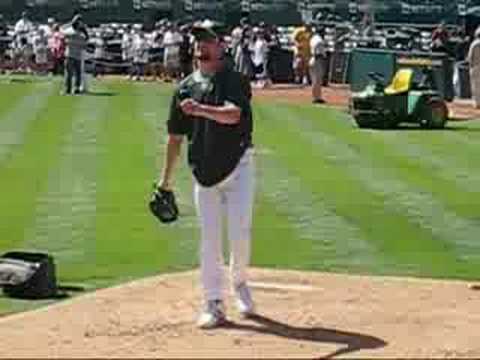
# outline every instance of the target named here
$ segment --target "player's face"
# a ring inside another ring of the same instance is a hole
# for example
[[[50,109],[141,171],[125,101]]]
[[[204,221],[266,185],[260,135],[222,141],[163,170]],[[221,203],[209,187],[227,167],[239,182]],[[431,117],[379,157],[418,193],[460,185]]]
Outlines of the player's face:
[[[195,57],[200,61],[204,62],[208,62],[217,60],[221,58],[221,52],[222,48],[221,43],[218,39],[206,39],[200,40],[195,42],[195,46],[194,53]]]

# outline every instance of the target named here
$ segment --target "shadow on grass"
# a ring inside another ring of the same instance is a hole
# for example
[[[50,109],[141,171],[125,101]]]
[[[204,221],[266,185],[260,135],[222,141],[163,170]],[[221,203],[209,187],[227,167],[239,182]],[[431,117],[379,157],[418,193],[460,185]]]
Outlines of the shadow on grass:
[[[49,297],[38,298],[34,298],[19,296],[13,296],[3,293],[1,297],[2,297],[14,300],[39,301],[54,300],[58,300],[67,299],[72,297],[73,293],[84,293],[87,289],[81,286],[67,285],[59,285],[54,295]]]
[[[327,359],[344,354],[355,352],[364,349],[378,349],[386,346],[387,344],[384,340],[370,335],[324,328],[311,328],[295,327],[282,323],[261,315],[255,315],[248,318],[258,325],[240,324],[229,321],[225,325],[225,329],[241,330],[254,332],[262,334],[273,335],[293,340],[338,344],[343,346],[339,349],[320,358]]]
[[[415,131],[423,132],[427,134],[431,132],[472,132],[472,133],[476,132],[480,132],[480,127],[458,126],[450,126],[448,125],[443,128],[439,129],[425,129],[420,126],[410,125],[400,125],[394,128],[378,129],[372,129],[366,128],[360,130],[375,131],[385,131],[389,132],[402,131],[412,131],[417,132]]]
[[[119,94],[115,92],[106,92],[92,91],[88,91],[90,92],[86,92],[84,95],[88,96],[103,97],[111,97],[116,96]]]
[[[449,127],[445,129],[448,130],[462,132],[480,132],[480,127],[472,127],[460,126],[457,126],[453,127]]]
[[[58,286],[57,287],[57,292],[55,296],[54,295],[54,299],[66,299],[71,297],[72,296],[71,292],[72,293],[86,292],[86,288],[81,286],[65,285],[60,285]]]

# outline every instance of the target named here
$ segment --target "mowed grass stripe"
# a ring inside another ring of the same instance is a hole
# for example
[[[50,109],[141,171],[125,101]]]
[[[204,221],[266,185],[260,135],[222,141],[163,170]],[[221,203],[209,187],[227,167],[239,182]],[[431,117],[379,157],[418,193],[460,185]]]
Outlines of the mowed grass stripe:
[[[346,115],[330,109],[325,109],[327,122],[318,117],[318,110],[308,106],[305,110],[308,114],[305,118],[310,120],[312,125],[318,130],[339,137],[363,156],[375,162],[375,166],[382,167],[395,171],[401,176],[408,177],[407,181],[440,199],[450,210],[467,219],[478,220],[476,214],[480,208],[480,192],[474,187],[465,187],[466,179],[458,180],[463,177],[471,177],[467,173],[471,167],[469,163],[461,174],[451,169],[446,161],[442,169],[432,166],[432,160],[428,159],[431,154],[431,144],[437,143],[436,150],[449,148],[450,144],[439,142],[439,136],[443,136],[441,131],[426,131],[422,133],[418,130],[400,130],[393,132],[385,131],[351,130],[351,121],[346,121]],[[417,149],[420,153],[415,156],[409,156],[402,151],[401,141],[395,146],[389,146],[389,139],[396,136],[400,138],[405,131],[409,139],[418,138],[419,140]],[[456,154],[459,163],[462,163],[462,159],[475,157],[469,148],[460,145],[456,150],[452,150],[451,154]],[[440,165],[441,159],[437,159],[435,164]],[[453,171],[451,175],[446,175],[449,171]]]
[[[157,223],[152,218],[147,209],[147,202],[151,194],[152,174],[156,172],[152,151],[157,150],[154,145],[155,133],[142,118],[144,113],[136,88],[137,84],[124,84],[117,82],[108,82],[109,90],[117,94],[112,99],[107,119],[99,134],[100,157],[99,162],[99,180],[97,190],[96,241],[91,250],[94,268],[91,272],[92,276],[118,281],[168,270],[176,266],[169,254],[169,249],[174,240],[172,231],[162,234]]]
[[[8,112],[4,113],[0,121],[0,164],[13,153],[18,146],[23,144],[25,135],[29,127],[37,118],[40,113],[49,105],[47,101],[56,88],[56,83],[39,83],[26,84],[26,91],[23,95],[19,93],[20,99],[13,105]]]
[[[277,245],[279,238],[283,237],[282,231],[287,227],[295,234],[295,238],[290,241],[288,254],[298,266],[305,266],[311,269],[318,269],[332,271],[338,270],[345,271],[346,266],[350,269],[365,272],[377,267],[381,267],[382,255],[364,238],[359,228],[335,213],[334,209],[330,208],[299,178],[293,174],[278,160],[273,152],[261,147],[257,150],[258,176],[258,199],[262,202],[267,202],[278,212],[285,215],[287,219],[280,223],[272,224],[272,233],[268,243]]]
[[[27,95],[31,94],[35,89],[34,83],[22,84],[8,84],[0,83],[0,123],[2,122],[4,117],[10,112],[15,108],[17,104],[21,102]]]
[[[50,171],[59,165],[61,150],[65,138],[64,134],[71,128],[74,99],[59,96],[51,93],[43,107],[37,108],[30,107],[30,111],[37,111],[32,114],[25,112],[25,116],[33,116],[34,121],[30,123],[23,136],[23,143],[18,145],[15,150],[0,166],[0,185],[4,190],[0,207],[0,216],[3,220],[0,224],[0,248],[4,250],[23,247],[25,242],[26,229],[34,224],[37,200],[39,195],[45,190],[48,183]],[[16,119],[21,122],[26,120]]]
[[[461,123],[449,122],[446,129],[438,132],[438,136],[435,137],[434,140],[439,139],[437,140],[441,142],[445,142],[449,145],[445,148],[447,148],[451,145],[461,145],[472,150],[476,149],[478,152],[480,149],[480,145],[478,141],[478,137],[480,130],[480,123],[477,118],[477,121],[459,122]],[[412,137],[418,136],[417,134]]]
[[[409,157],[421,163],[434,174],[449,181],[457,183],[459,188],[464,189],[470,192],[478,193],[477,185],[480,181],[480,148],[472,148],[460,142],[450,144],[442,140],[444,134],[439,134],[439,131],[428,132],[423,132],[419,135],[419,131],[405,130],[400,131],[371,134],[385,143],[389,147],[406,157]],[[450,126],[445,137],[450,138],[462,125],[461,132],[469,132],[468,128],[474,129],[471,124],[463,125],[454,124]]]
[[[453,245],[452,250],[458,250],[457,254],[460,258],[475,257],[479,260],[480,244],[474,241],[476,234],[480,232],[480,224],[470,219],[466,219],[446,208],[442,201],[403,180],[401,169],[395,168],[393,172],[391,167],[376,166],[373,157],[362,156],[360,152],[356,151],[338,138],[321,131],[317,131],[310,120],[306,118],[298,122],[296,113],[285,112],[284,121],[290,121],[290,126],[299,130],[298,134],[317,148],[321,148],[322,153],[336,163],[342,164],[351,174],[363,182],[364,186],[373,192],[380,193],[386,198],[385,206],[395,209],[413,222],[432,232],[438,240]]]
[[[335,163],[311,143],[301,137],[295,125],[286,123],[278,127],[278,121],[287,115],[286,110],[277,106],[259,105],[258,109],[262,115],[258,126],[266,126],[262,139],[299,178],[309,187],[315,190],[319,197],[335,209],[336,213],[345,218],[349,222],[362,229],[364,238],[371,242],[388,260],[390,267],[389,272],[394,272],[396,267],[400,267],[402,273],[433,276],[446,276],[446,268],[457,270],[465,276],[471,275],[470,270],[459,261],[445,244],[435,239],[432,233],[413,223],[402,214],[395,210],[385,207],[385,198],[384,194],[373,192],[365,186],[363,182],[344,168],[344,164]],[[300,112],[297,116],[297,121],[301,121],[305,116]],[[267,122],[276,121],[275,131],[271,131],[273,124]],[[296,144],[293,146],[285,146],[285,144]]]
[[[60,154],[61,158],[57,167],[50,169],[46,191],[38,197],[35,223],[28,233],[25,244],[29,248],[47,251],[55,256],[61,279],[69,281],[73,278],[78,280],[79,274],[75,266],[89,262],[86,249],[95,242],[96,188],[98,167],[97,162],[98,157],[97,140],[98,130],[102,125],[110,105],[108,97],[81,96],[74,99],[71,129],[64,133],[65,139]]]
[[[182,148],[182,154],[174,174],[175,188],[175,194],[181,214],[179,221],[168,226],[158,223],[154,217],[150,215],[150,221],[154,223],[156,228],[154,236],[160,240],[166,238],[170,239],[168,253],[174,264],[176,269],[187,269],[198,264],[198,223],[193,202],[192,187],[192,176],[186,160],[187,144],[186,138]],[[149,133],[153,134],[153,143],[148,145],[149,152],[145,155],[149,157],[151,175],[148,179],[152,182],[160,178],[164,160],[164,154],[167,137],[167,128],[166,123],[168,118],[172,93],[172,88],[160,87],[156,84],[147,84],[136,85],[137,98],[141,99],[138,105],[139,115],[146,123]]]
[[[410,157],[394,148],[388,146],[388,142],[379,140],[382,132],[388,136],[389,132],[375,131],[364,131],[354,128],[350,121],[346,121],[346,115],[331,109],[325,109],[324,118],[319,117],[318,109],[309,106],[304,108],[302,115],[304,119],[308,119],[317,130],[340,138],[363,157],[370,159],[374,166],[389,169],[404,180],[417,187],[424,192],[429,193],[443,202],[447,208],[464,218],[476,221],[478,219],[477,214],[480,209],[480,192],[476,189],[466,189],[455,181],[446,179],[427,163],[422,162],[423,157],[428,156],[428,152],[424,156]],[[437,138],[435,134],[441,132],[431,131],[431,138],[425,136],[423,143],[427,144]],[[463,147],[459,154],[469,152],[467,148]],[[444,147],[449,145],[445,142]]]

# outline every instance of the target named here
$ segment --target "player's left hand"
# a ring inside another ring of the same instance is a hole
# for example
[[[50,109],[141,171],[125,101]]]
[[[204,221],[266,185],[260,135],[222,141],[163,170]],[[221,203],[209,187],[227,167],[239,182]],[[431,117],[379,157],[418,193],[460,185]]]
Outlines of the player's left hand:
[[[172,190],[168,190],[161,188],[158,184],[154,184],[154,191],[148,205],[151,212],[155,217],[163,223],[168,223],[175,222],[179,216],[179,212],[175,196]]]

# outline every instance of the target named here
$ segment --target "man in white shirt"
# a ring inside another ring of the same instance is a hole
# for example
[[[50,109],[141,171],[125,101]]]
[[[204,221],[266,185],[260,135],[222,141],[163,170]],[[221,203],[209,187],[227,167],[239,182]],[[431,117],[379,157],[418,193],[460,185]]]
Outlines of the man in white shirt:
[[[17,21],[14,31],[16,39],[18,40],[23,37],[27,37],[29,33],[33,31],[33,26],[32,22],[28,19],[27,13],[26,11],[22,12],[21,18]]]
[[[242,25],[238,25],[232,30],[231,35],[231,45],[232,53],[235,53],[237,48],[241,42],[243,33],[243,27]]]
[[[251,56],[252,62],[254,66],[254,72],[256,81],[256,85],[263,88],[266,83],[266,66],[268,51],[268,44],[265,38],[264,34],[262,30],[256,29],[255,34],[255,40],[252,45],[251,50]]]
[[[144,80],[145,67],[149,61],[149,50],[150,46],[143,30],[141,30],[136,38],[135,38],[133,46],[134,57],[133,62],[134,60],[135,73],[134,71],[135,80]]]
[[[480,109],[480,26],[475,32],[475,38],[470,47],[467,59],[469,63],[470,69],[470,78],[472,91],[472,95],[474,102],[475,108]]]
[[[165,70],[169,79],[176,79],[179,77],[180,67],[180,46],[183,41],[183,38],[176,25],[175,24],[167,27],[166,31],[163,38],[164,56],[164,64]]]
[[[105,70],[106,55],[107,39],[107,33],[100,31],[97,35],[93,42],[95,47],[93,59],[94,63],[93,70],[93,75],[95,78],[104,74]]]
[[[47,24],[40,25],[39,28],[40,30],[41,28],[44,32],[46,37],[49,38],[53,33],[53,29],[55,25],[55,19],[51,17],[50,16],[47,20]]]
[[[309,63],[310,71],[312,82],[312,93],[313,103],[320,103],[320,104],[325,102],[322,96],[322,89],[323,81],[327,67],[327,55],[324,40],[320,32],[319,28],[314,28],[314,34],[310,41],[310,46],[311,58]]]
[[[125,64],[127,64],[127,68],[128,78],[132,79],[134,71],[133,60],[133,47],[135,36],[135,30],[130,26],[128,26],[123,34],[122,39],[122,59]]]
[[[87,38],[87,34],[80,16],[75,16],[71,23],[66,27],[62,31],[65,37],[66,44],[65,57],[66,57],[65,64],[66,71],[65,72],[65,88],[64,95],[72,94],[72,90],[75,95],[86,91],[85,86],[84,77],[82,80],[82,68],[84,61],[84,54],[88,39]],[[74,89],[72,89],[72,82],[73,78],[75,79]],[[82,90],[82,84],[84,87]]]
[[[14,47],[16,50],[16,62],[18,67],[22,70],[30,72],[31,68],[32,42],[32,33],[34,29],[32,22],[28,18],[27,12],[23,11],[20,18],[15,25],[14,32]]]
[[[33,39],[33,50],[35,57],[35,63],[37,71],[41,74],[45,74],[47,70],[48,62],[48,39],[43,28],[40,28],[37,33],[37,34]]]

